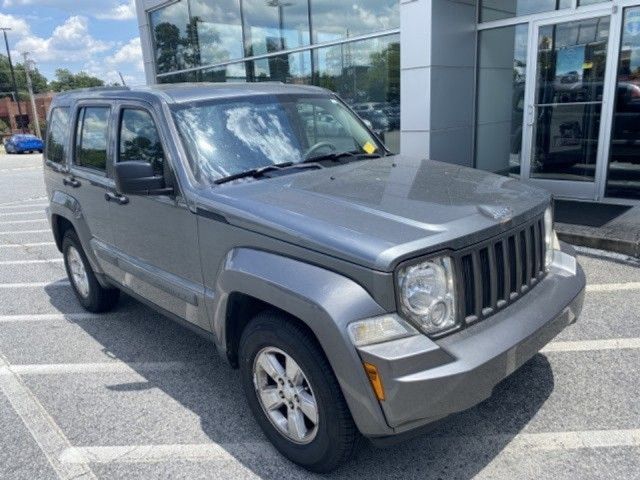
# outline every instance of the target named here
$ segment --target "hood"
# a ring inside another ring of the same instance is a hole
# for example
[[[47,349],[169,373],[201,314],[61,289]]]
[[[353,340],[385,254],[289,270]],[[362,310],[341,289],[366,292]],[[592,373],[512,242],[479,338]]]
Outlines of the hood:
[[[358,161],[319,170],[311,170],[239,184],[229,184],[201,191],[198,207],[224,216],[229,223],[327,254],[354,263],[380,271],[392,271],[401,260],[445,249],[459,249],[503,232],[543,212],[550,200],[549,194],[511,178],[450,164],[390,155],[379,159]]]

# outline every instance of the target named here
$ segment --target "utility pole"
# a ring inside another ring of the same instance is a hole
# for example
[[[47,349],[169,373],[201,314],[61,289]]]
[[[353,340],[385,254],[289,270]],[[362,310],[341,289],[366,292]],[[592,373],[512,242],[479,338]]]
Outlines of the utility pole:
[[[24,60],[24,66],[27,84],[28,91],[33,115],[36,134],[42,139],[42,134],[34,97],[33,92],[32,83],[30,74],[31,62],[28,57],[29,52],[24,52],[22,53]]]
[[[10,70],[11,75],[14,89],[15,97],[17,105],[20,121],[20,125],[22,125],[22,114],[19,97],[15,74],[12,62],[8,40],[7,35],[7,31],[12,29],[8,27],[0,27],[3,32],[4,38]],[[23,128],[20,129],[24,132]]]

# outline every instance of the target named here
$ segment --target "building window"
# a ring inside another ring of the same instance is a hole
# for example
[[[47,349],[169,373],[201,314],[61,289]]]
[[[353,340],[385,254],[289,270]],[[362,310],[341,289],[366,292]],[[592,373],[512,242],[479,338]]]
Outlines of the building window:
[[[484,22],[505,19],[525,15],[551,11],[566,8],[570,8],[572,4],[572,0],[481,0],[480,13],[480,21]]]
[[[311,56],[310,51],[298,52],[300,53],[278,55],[247,62],[247,74],[251,81],[279,81],[287,83],[304,84],[311,84]]]
[[[610,2],[612,0],[578,0],[578,6],[583,6],[595,4],[600,3]]]
[[[243,10],[246,56],[260,55],[307,45],[310,43],[308,0],[243,0]]]
[[[383,37],[347,43],[315,50],[314,54],[316,71],[313,78],[315,84],[336,92],[363,118],[368,121],[389,148],[395,152],[399,151],[400,103],[400,43],[397,35]]]
[[[205,0],[189,0],[191,20],[188,24],[193,25],[194,44],[197,52],[196,65],[209,65],[235,59],[244,58],[240,7],[239,0],[218,0],[214,2]]]
[[[187,1],[182,0],[150,13],[150,20],[154,44],[156,65],[156,73],[163,73],[190,68],[196,65],[196,50],[194,49],[193,34],[189,18],[189,10]]]
[[[340,0],[311,0],[312,27],[314,39],[314,43],[319,43],[366,34],[377,31],[382,31],[399,27],[399,0],[353,0],[346,3]]]
[[[519,175],[522,156],[522,134],[526,72],[528,26],[525,24],[481,31],[479,37],[479,55],[477,97],[476,168],[503,174]]]

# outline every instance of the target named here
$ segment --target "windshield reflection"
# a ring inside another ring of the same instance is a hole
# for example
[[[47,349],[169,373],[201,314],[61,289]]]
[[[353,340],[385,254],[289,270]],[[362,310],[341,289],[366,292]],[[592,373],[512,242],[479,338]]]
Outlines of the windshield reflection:
[[[289,95],[264,95],[216,101],[196,102],[174,108],[174,116],[188,156],[188,160],[197,181],[210,185],[223,178],[272,165],[293,164],[301,163],[311,155],[316,156],[346,152],[369,154],[385,150],[355,116],[338,100],[329,96]]]

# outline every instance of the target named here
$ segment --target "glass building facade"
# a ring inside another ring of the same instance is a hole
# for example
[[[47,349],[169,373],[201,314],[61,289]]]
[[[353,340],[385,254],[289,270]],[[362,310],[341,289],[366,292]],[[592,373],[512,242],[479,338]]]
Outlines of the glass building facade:
[[[240,82],[275,81],[323,86],[336,92],[369,122],[392,151],[473,167],[515,177],[548,190],[559,197],[612,202],[640,201],[640,0],[136,0],[140,16],[147,80],[156,83],[190,81]]]
[[[161,83],[192,81],[237,82],[278,81],[289,83],[318,85],[335,91],[369,122],[392,151],[399,151],[400,95],[399,1],[395,0],[355,0],[347,4],[334,0],[179,0],[148,11],[153,48],[156,82]]]

